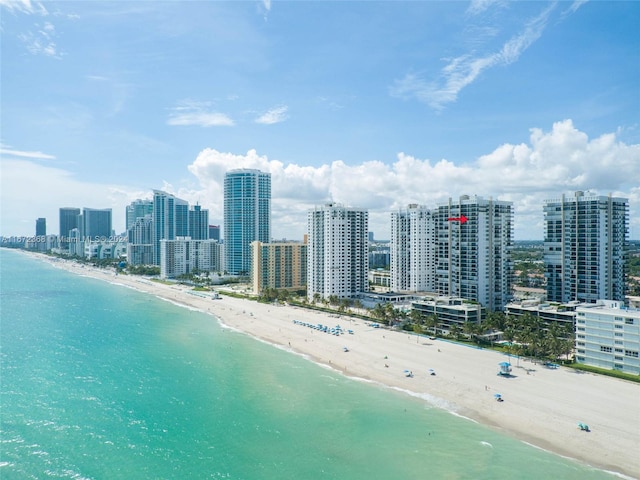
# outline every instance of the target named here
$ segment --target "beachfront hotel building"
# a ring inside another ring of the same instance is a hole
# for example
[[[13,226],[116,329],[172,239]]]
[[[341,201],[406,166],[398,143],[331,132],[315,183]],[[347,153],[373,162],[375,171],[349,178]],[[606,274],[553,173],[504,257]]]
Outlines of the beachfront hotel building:
[[[60,247],[63,252],[67,250],[69,245],[69,238],[71,230],[78,228],[78,217],[80,214],[80,208],[68,207],[59,208],[59,218],[60,240]]]
[[[84,207],[82,213],[78,218],[78,227],[81,239],[85,241],[109,240],[113,236],[112,223],[112,208],[100,209],[88,208]]]
[[[259,294],[267,288],[294,290],[305,290],[307,282],[307,244],[299,242],[276,242],[266,243],[255,241],[251,243],[252,249],[252,261],[251,280],[253,293]]]
[[[586,195],[579,190],[574,195],[546,201],[543,208],[545,228],[544,253],[545,276],[547,281],[547,300],[565,303],[571,301],[594,303],[601,298],[625,302],[625,268],[628,233],[628,200],[624,198]]]
[[[438,294],[451,297],[458,297],[478,302],[491,311],[502,310],[510,299],[513,279],[513,264],[511,258],[511,251],[513,244],[513,204],[509,202],[464,195],[456,199],[451,199],[445,204],[439,205],[434,213],[436,238],[436,254],[435,289]]]
[[[391,291],[431,292],[435,291],[436,252],[435,233],[435,222],[431,210],[426,207],[411,203],[406,209],[402,209],[391,214],[390,262],[391,284]]]
[[[160,274],[161,278],[172,278],[195,272],[222,271],[222,263],[220,246],[218,242],[214,240],[195,240],[188,237],[178,237],[174,239],[164,239],[160,240],[161,259],[160,264],[161,273]]]
[[[486,317],[486,308],[478,303],[473,303],[461,298],[456,298],[443,296],[441,297],[425,297],[411,303],[411,309],[416,311],[426,317],[435,316],[438,320],[438,329],[449,330],[454,324],[463,329],[464,323],[480,323]]]
[[[359,293],[368,291],[368,213],[366,209],[350,208],[334,203],[325,204],[308,211],[307,225],[308,241],[308,257],[307,296],[312,302],[316,293],[323,299],[327,299],[332,296],[339,298],[356,298]]]
[[[152,240],[154,247],[154,251],[153,264],[160,265],[161,258],[160,241],[164,239],[172,240],[178,237],[184,237],[188,236],[188,202],[163,191],[158,190],[154,190],[153,195],[153,212],[152,217],[153,227]]]
[[[270,236],[271,228],[271,174],[252,169],[237,169],[226,172],[224,182],[224,246],[225,256],[224,261],[227,272],[234,275],[249,275],[251,270],[251,242],[256,241],[267,243],[271,240]]]
[[[640,376],[640,310],[636,309],[626,308],[622,302],[609,300],[599,300],[593,304],[582,304],[576,308],[576,362],[607,369],[614,369]]]

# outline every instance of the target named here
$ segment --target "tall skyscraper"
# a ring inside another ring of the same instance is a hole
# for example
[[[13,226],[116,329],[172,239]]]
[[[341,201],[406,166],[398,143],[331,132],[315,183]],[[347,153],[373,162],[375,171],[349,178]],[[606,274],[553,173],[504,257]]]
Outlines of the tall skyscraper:
[[[38,237],[42,236],[46,236],[46,218],[38,218],[36,221],[35,235]]]
[[[308,244],[307,289],[309,301],[313,301],[315,294],[319,294],[321,298],[327,299],[331,296],[342,298],[351,298],[362,292],[368,291],[368,213],[365,209],[349,208],[335,204],[328,204],[308,211]]]
[[[249,274],[251,270],[251,242],[258,241],[265,243],[270,242],[271,222],[271,174],[251,169],[237,169],[226,173],[224,181],[224,235],[225,267],[230,274]]]
[[[60,245],[61,249],[67,249],[69,244],[70,231],[74,229],[78,228],[78,217],[80,214],[80,208],[64,207],[59,209]]]
[[[511,297],[513,270],[511,251],[513,244],[513,203],[463,195],[457,200],[449,199],[448,203],[438,206],[435,220],[436,226],[437,243],[436,286],[437,292],[443,295],[454,296],[476,301],[491,311],[502,310]]]
[[[142,218],[148,215],[153,215],[153,201],[149,200],[142,200],[138,199],[130,203],[126,208],[126,230],[130,229],[138,218]]]
[[[153,190],[153,263],[160,266],[160,240],[173,240],[177,237],[186,237],[189,233],[189,203],[185,200],[175,197],[169,193],[158,190]]]
[[[205,240],[209,239],[208,210],[204,209],[203,211],[199,205],[195,205],[188,211],[189,221],[189,236],[194,240]]]
[[[147,216],[137,218],[134,223],[127,231],[128,238],[127,247],[127,260],[129,264],[136,265],[151,265],[154,263],[153,246],[153,225],[152,214],[145,215]]]
[[[628,199],[609,196],[588,196],[579,191],[572,197],[563,196],[559,199],[546,201],[544,206],[545,232],[544,260],[547,283],[547,300],[558,302],[576,301],[586,303],[596,303],[599,299],[625,302],[625,276],[628,233]]]
[[[112,226],[112,208],[102,209],[87,208],[85,207],[82,214],[78,216],[78,227],[81,239],[84,241],[102,239],[103,238],[107,239],[113,235]]]
[[[391,214],[390,267],[392,291],[435,292],[436,243],[435,222],[432,212],[427,207],[412,204],[407,207]]]

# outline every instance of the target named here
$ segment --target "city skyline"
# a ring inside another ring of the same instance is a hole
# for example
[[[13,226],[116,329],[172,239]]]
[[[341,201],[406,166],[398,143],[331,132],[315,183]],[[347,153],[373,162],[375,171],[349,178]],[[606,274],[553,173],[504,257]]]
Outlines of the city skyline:
[[[306,230],[306,211],[330,201],[368,210],[370,227],[378,239],[390,238],[390,213],[413,203],[433,208],[450,198],[468,194],[514,203],[514,240],[542,240],[544,233],[543,202],[578,190],[630,199],[630,239],[640,239],[640,213],[639,46],[635,20],[640,14],[638,2],[304,2],[36,2],[1,0],[3,40],[0,156],[2,173],[0,235],[33,235],[36,218],[47,218],[48,232],[58,232],[58,207],[112,208],[116,234],[125,230],[125,207],[137,199],[150,199],[156,187],[209,210],[209,223],[222,224],[224,172],[236,168],[258,169],[272,175],[272,238],[301,239]]]

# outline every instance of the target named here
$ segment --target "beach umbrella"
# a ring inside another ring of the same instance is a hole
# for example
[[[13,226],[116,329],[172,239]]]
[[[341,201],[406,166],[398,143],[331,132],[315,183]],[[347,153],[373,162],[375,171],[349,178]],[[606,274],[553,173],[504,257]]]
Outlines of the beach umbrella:
[[[499,399],[497,398],[501,398],[501,394],[500,393],[496,393],[495,395],[494,393],[494,398]]]
[[[510,366],[510,363],[508,362],[501,362],[500,361],[499,366]]]

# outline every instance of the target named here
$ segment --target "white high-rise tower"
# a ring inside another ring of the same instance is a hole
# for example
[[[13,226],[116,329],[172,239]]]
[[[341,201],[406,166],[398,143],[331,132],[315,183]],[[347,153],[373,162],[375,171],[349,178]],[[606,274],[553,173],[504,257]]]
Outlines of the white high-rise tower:
[[[365,209],[349,208],[335,204],[328,204],[308,211],[308,254],[307,287],[309,300],[313,301],[315,294],[319,294],[321,298],[328,299],[331,295],[340,298],[351,298],[368,289],[368,213]]]

